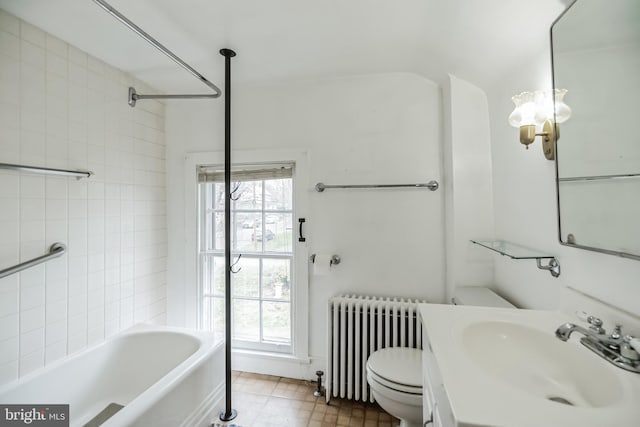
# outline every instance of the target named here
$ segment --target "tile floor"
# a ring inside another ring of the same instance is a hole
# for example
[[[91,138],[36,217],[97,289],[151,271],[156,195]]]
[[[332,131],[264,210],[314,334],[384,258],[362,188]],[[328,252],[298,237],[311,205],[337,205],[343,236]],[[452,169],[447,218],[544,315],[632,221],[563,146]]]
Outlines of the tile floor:
[[[228,426],[232,424],[243,427],[299,427],[303,426],[318,427],[350,426],[383,427],[397,426],[400,421],[385,412],[377,405],[332,398],[330,404],[326,405],[324,396],[317,398],[312,395],[317,385],[313,382],[242,372],[232,372],[233,408],[239,412],[237,418],[221,425]]]

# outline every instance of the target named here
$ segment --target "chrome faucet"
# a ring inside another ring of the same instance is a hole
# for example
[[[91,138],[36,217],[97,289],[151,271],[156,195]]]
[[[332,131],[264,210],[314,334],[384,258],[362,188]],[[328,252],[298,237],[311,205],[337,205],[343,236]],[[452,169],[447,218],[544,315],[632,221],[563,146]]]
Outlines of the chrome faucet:
[[[599,334],[598,334],[591,330],[575,324],[571,323],[566,323],[557,328],[555,333],[557,338],[563,341],[568,341],[573,332],[578,332],[585,336],[590,336],[599,338]]]
[[[578,332],[584,336],[579,341],[585,346],[609,362],[620,368],[636,373],[640,373],[640,355],[636,350],[636,346],[630,344],[632,337],[628,336],[622,337],[622,325],[616,325],[613,332],[607,336],[601,320],[590,315],[586,321],[591,325],[587,328],[571,323],[566,323],[559,326],[555,333],[557,338],[563,341],[568,341],[573,332]]]

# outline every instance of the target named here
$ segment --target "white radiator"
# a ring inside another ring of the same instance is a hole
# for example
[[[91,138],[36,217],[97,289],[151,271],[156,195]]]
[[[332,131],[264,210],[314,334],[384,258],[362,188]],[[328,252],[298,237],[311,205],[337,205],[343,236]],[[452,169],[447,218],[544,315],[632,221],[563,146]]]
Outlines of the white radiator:
[[[416,305],[427,301],[417,300],[350,295],[342,295],[330,299],[328,310],[328,371],[326,379],[326,399],[328,403],[332,396],[367,402],[375,402],[366,379],[366,363],[369,355],[380,349],[388,347],[401,347],[422,348],[422,330]]]

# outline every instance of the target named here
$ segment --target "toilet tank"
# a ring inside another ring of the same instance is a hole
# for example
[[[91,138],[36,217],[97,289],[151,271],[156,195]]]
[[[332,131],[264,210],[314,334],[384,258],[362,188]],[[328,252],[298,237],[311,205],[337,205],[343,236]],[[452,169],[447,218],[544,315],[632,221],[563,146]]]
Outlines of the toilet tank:
[[[458,287],[455,291],[451,302],[456,305],[465,305],[480,306],[504,308],[518,308],[491,290],[485,287]]]

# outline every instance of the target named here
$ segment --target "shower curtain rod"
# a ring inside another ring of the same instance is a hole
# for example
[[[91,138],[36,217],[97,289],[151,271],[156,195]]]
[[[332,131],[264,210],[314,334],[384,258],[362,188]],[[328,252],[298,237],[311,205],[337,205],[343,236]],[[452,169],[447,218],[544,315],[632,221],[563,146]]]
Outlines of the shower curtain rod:
[[[216,93],[212,94],[189,94],[167,95],[148,95],[138,94],[133,86],[129,88],[128,99],[128,104],[133,108],[136,104],[137,100],[144,99],[188,99],[217,98],[221,96],[221,90],[214,84],[179,57],[150,35],[143,30],[113,7],[103,0],[92,0],[107,12],[148,42],[209,87]]]

